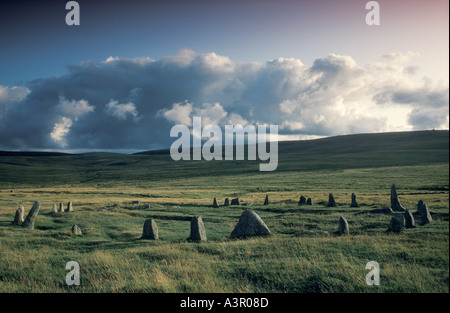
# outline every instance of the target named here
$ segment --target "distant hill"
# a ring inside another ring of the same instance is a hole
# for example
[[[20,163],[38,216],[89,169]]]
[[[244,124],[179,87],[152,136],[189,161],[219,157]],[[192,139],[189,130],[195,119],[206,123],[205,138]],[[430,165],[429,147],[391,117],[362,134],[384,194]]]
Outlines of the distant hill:
[[[60,156],[71,155],[68,153],[52,152],[32,151],[0,151],[0,156],[34,156],[38,157],[47,156]]]
[[[245,175],[264,175],[265,172],[259,172],[259,164],[264,162],[258,160],[249,161],[245,156],[245,160],[183,161],[173,161],[169,154],[169,149],[130,154],[123,154],[104,152],[69,154],[50,152],[0,152],[0,187],[18,183],[23,184],[35,184],[37,179],[45,185],[76,184],[108,184],[113,181],[148,182],[177,179],[185,177],[215,177],[215,178]],[[440,164],[448,164],[449,152],[449,131],[416,131],[407,132],[348,135],[331,137],[313,140],[291,141],[279,142],[278,166],[274,174],[297,172],[300,178],[305,171],[337,171],[360,168],[380,168]]]
[[[290,154],[310,155],[329,154],[340,154],[380,151],[385,151],[387,152],[395,150],[408,150],[420,148],[427,149],[441,149],[449,147],[449,131],[445,130],[432,130],[428,131],[394,132],[381,133],[359,134],[336,136],[318,139],[308,140],[285,141],[279,142],[279,154],[283,155]],[[161,149],[134,153],[134,155],[170,155],[170,149]]]

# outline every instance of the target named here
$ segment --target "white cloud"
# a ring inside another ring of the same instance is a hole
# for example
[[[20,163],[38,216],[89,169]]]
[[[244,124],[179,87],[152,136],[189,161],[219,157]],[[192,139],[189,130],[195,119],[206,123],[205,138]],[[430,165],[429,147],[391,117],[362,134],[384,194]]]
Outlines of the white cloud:
[[[0,119],[5,114],[10,104],[25,99],[30,92],[28,88],[20,86],[16,86],[10,87],[0,85]]]
[[[158,112],[157,115],[161,115],[163,116],[169,121],[175,124],[182,124],[188,126],[192,126],[192,118],[191,116],[193,105],[187,101],[185,101],[184,105],[181,103],[175,103],[173,104],[171,109],[169,110],[164,109]]]
[[[110,100],[108,104],[106,105],[105,109],[107,113],[115,117],[120,120],[124,120],[128,117],[137,118],[138,114],[135,104],[130,102],[125,104],[119,104],[119,102],[115,100]]]
[[[59,123],[55,123],[53,130],[50,134],[50,136],[53,140],[55,142],[60,145],[60,147],[64,148],[67,147],[66,137],[69,132],[72,125],[72,121],[71,119],[66,117],[62,117]]]
[[[170,130],[174,123],[192,126],[192,116],[201,116],[203,125],[210,124],[224,125],[279,124],[280,138],[306,138],[363,132],[378,132],[436,128],[448,128],[449,114],[448,104],[449,98],[448,83],[436,83],[418,76],[414,61],[417,55],[412,52],[387,54],[369,64],[359,65],[352,57],[333,54],[316,59],[310,67],[296,58],[280,58],[262,63],[238,63],[215,53],[197,53],[191,50],[183,50],[178,53],[155,61],[149,58],[124,59],[112,57],[100,62],[87,61],[78,66],[71,66],[69,73],[57,78],[35,80],[22,87],[0,87],[0,108],[4,107],[0,125],[0,142],[4,147],[19,148],[23,145],[44,148],[65,144],[71,149],[91,148],[106,149],[162,148],[171,145]],[[110,123],[113,116],[121,123]]]
[[[382,55],[382,60],[385,61],[397,63],[404,63],[408,62],[415,57],[420,57],[420,53],[409,51],[405,53],[401,52],[395,52],[389,53]]]
[[[202,124],[203,126],[210,125],[216,125],[220,124],[221,120],[227,116],[227,114],[228,114],[220,104],[221,103],[216,103],[212,104],[208,103],[203,103],[201,107],[197,108],[194,108],[192,116],[197,116],[202,118]]]
[[[60,96],[59,101],[59,103],[57,107],[60,113],[64,115],[69,116],[75,120],[75,121],[80,117],[86,114],[94,111],[95,107],[90,105],[88,101],[83,99],[79,100],[67,100],[63,97],[65,96]]]

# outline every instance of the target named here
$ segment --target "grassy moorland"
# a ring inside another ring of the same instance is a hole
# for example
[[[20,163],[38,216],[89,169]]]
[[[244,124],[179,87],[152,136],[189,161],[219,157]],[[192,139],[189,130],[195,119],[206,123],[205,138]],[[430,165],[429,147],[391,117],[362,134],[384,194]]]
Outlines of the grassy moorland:
[[[77,155],[18,153],[0,153],[0,292],[449,292],[449,131],[417,132],[376,134],[344,136],[309,141],[280,143],[278,169],[273,172],[258,172],[259,161],[174,161],[164,152],[129,155],[105,153],[90,153]],[[423,200],[430,209],[433,219],[431,224],[408,229],[399,234],[390,234],[385,231],[392,216],[367,213],[372,209],[389,206],[390,185],[396,183],[401,204],[415,212],[418,200]],[[229,235],[246,206],[211,207],[214,196],[222,205],[224,198],[238,197],[258,213],[273,233],[271,237],[229,241]],[[27,213],[35,201],[42,201],[34,231],[11,225],[16,208],[22,203]],[[202,215],[209,241],[203,243],[188,242],[190,219],[195,215]],[[65,264],[76,260],[81,266],[81,286],[67,286]],[[369,286],[365,284],[366,263],[373,260],[380,264],[381,281],[379,286]],[[158,223],[160,240],[139,240],[144,222],[150,216]],[[51,204],[70,201],[74,203],[74,212],[51,214]],[[341,214],[349,221],[350,236],[335,236]],[[318,229],[327,231],[329,235],[300,235],[301,230]],[[297,206],[300,195],[312,198],[313,206]],[[81,237],[71,236],[72,224],[78,224],[84,233]],[[133,210],[132,200],[151,205],[149,209]],[[329,192],[334,194],[338,207],[326,207]],[[350,208],[350,194],[356,193],[360,208]],[[269,195],[270,205],[262,206],[265,195]]]

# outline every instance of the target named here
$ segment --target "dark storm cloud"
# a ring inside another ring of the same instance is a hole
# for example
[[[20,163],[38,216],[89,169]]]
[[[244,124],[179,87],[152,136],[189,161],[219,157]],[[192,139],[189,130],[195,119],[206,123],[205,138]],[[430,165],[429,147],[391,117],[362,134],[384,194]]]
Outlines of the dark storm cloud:
[[[156,61],[149,58],[122,59],[111,57],[102,62],[85,62],[78,66],[69,66],[67,74],[60,77],[33,80],[24,87],[0,87],[0,149],[147,149],[168,147],[173,140],[169,137],[170,129],[176,122],[190,125],[193,116],[202,116],[204,124],[277,124],[281,134],[312,135],[322,136],[362,132],[374,132],[400,129],[448,127],[448,91],[448,86],[437,87],[428,82],[414,83],[405,65],[392,66],[393,59],[401,58],[400,53],[390,58],[388,65],[382,62],[361,67],[350,57],[333,54],[316,60],[310,68],[297,59],[281,58],[262,63],[237,63],[224,56],[213,53],[200,54],[190,50],[184,50]],[[391,116],[394,107],[404,115],[397,120]]]

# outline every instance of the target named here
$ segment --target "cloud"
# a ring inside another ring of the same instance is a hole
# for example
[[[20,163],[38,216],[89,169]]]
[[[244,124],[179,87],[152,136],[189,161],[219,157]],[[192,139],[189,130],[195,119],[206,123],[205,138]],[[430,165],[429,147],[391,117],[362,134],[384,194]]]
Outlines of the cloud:
[[[8,87],[0,85],[0,120],[7,110],[9,105],[13,105],[14,103],[15,102],[23,100],[30,92],[30,90],[29,89],[25,87],[19,86]]]
[[[281,138],[312,138],[341,134],[438,128],[448,128],[448,83],[435,83],[428,79],[416,76],[417,68],[413,62],[417,55],[412,52],[387,54],[372,63],[360,65],[350,56],[331,54],[317,59],[309,66],[295,58],[279,58],[262,63],[239,63],[215,53],[198,53],[191,50],[183,50],[176,54],[156,60],[147,57],[130,59],[111,56],[102,62],[87,61],[78,66],[69,66],[67,73],[59,77],[35,79],[24,86],[0,87],[0,149],[48,149],[64,147],[68,149],[152,149],[169,147],[172,141],[170,130],[175,123],[191,126],[193,116],[201,116],[203,124],[242,124],[278,124]]]
[[[80,117],[88,113],[93,112],[95,108],[94,106],[90,106],[88,101],[82,99],[80,100],[67,100],[62,96],[60,96],[59,104],[56,107],[59,112],[64,115],[71,117],[76,120]]]
[[[184,104],[180,103],[173,103],[171,110],[164,109],[157,112],[157,116],[163,116],[169,121],[175,124],[182,124],[188,126],[192,126],[192,119],[191,115],[193,108],[193,104],[186,101]]]
[[[109,115],[110,114],[120,120],[125,120],[128,116],[132,117],[133,119],[137,118],[138,114],[135,104],[131,102],[129,102],[125,104],[119,104],[119,102],[114,100],[110,100],[110,101],[106,106],[106,111]]]
[[[69,132],[70,128],[72,125],[72,121],[71,119],[66,117],[62,117],[60,122],[59,122],[54,125],[53,130],[50,134],[50,137],[58,144],[63,148],[67,147],[66,137]]]

